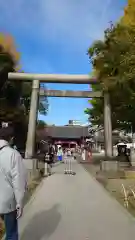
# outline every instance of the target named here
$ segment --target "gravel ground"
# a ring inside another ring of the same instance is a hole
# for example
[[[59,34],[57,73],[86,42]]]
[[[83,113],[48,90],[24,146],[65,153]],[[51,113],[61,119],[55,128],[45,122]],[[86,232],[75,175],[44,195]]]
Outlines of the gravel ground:
[[[129,205],[127,209],[134,217],[135,215],[135,200],[129,189],[130,186],[134,192],[135,190],[135,179],[126,179],[125,176],[123,169],[121,171],[117,172],[110,172],[112,171],[106,172],[101,172],[100,169],[100,165],[98,164],[83,164],[83,166],[90,174],[96,178],[98,182],[100,182],[105,189],[114,197],[124,206],[125,206],[124,196],[124,192],[122,187],[122,183],[123,184],[127,192],[128,196],[128,201]]]

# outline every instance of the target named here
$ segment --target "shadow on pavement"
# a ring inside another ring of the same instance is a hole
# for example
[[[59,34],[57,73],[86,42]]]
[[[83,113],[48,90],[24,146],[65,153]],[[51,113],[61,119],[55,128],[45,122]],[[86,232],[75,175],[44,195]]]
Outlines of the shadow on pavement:
[[[52,208],[46,211],[40,212],[38,214],[34,215],[30,222],[24,230],[22,234],[21,235],[21,240],[31,240],[29,239],[35,240],[39,240],[44,238],[42,237],[48,237],[52,235],[57,227],[60,221],[61,217],[61,215],[58,210],[59,206],[59,204],[55,204]]]

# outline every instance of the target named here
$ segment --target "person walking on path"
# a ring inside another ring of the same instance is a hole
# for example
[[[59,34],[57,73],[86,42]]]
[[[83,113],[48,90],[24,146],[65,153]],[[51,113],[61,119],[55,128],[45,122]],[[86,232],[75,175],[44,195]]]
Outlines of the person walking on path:
[[[64,173],[67,174],[71,175],[75,175],[77,174],[73,171],[72,166],[73,168],[72,163],[72,162],[74,158],[74,155],[72,154],[70,149],[68,149],[67,156],[66,158],[65,156],[65,162],[64,160],[65,164],[65,168]]]
[[[0,129],[0,215],[4,222],[5,226],[5,228],[6,240],[17,240],[19,239],[18,232],[18,217],[19,219],[22,215],[23,211],[23,201],[26,189],[27,181],[26,171],[23,162],[22,158],[19,152],[11,147],[10,146],[11,142],[10,141],[13,136],[13,132],[11,127],[6,127],[8,128],[4,128]]]
[[[49,150],[49,155],[48,168],[48,174],[51,175],[52,173],[52,164],[54,163],[55,151],[54,146],[51,144],[50,143]]]
[[[58,159],[58,161],[62,162],[63,158],[63,152],[61,147],[60,146],[57,153]]]

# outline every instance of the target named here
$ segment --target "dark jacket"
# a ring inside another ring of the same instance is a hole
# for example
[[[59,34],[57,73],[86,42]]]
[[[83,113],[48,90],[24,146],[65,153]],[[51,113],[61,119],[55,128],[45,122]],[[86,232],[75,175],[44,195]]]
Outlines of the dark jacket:
[[[36,157],[41,161],[45,161],[45,157],[49,152],[49,147],[48,143],[44,141],[40,141],[39,145],[38,146],[37,156]]]
[[[49,162],[52,163],[54,162],[54,158],[55,152],[53,146],[50,146],[49,149]]]

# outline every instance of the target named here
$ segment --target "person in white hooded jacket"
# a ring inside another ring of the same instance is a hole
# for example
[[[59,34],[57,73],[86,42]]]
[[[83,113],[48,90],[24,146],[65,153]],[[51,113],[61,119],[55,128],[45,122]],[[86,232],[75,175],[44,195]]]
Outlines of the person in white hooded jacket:
[[[24,167],[22,158],[19,152],[11,147],[10,146],[10,141],[13,135],[11,126],[6,128],[4,128],[0,129],[0,215],[3,220],[5,224],[6,238],[6,240],[18,240],[18,228],[17,219],[21,217],[22,216],[23,208],[23,201],[25,193],[27,181],[27,176],[25,167]]]

